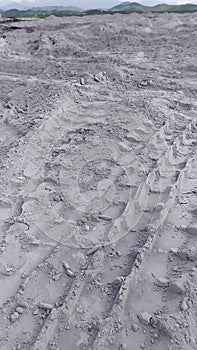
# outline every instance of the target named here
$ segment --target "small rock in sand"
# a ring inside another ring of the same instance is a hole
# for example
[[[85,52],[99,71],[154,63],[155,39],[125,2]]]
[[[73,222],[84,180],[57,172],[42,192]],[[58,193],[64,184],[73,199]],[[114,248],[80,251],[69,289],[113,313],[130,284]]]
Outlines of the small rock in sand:
[[[33,311],[33,315],[36,315],[34,316],[38,315],[39,311],[40,310],[36,309]]]
[[[69,269],[69,264],[65,261],[63,261],[63,266],[66,270]]]
[[[87,253],[85,254],[88,256],[93,255],[98,249],[98,247],[94,247],[90,249],[89,249]]]
[[[139,330],[139,326],[137,324],[133,324],[132,326],[132,330],[135,332],[137,332]]]
[[[182,311],[186,311],[188,308],[188,306],[185,299],[183,299],[180,305],[181,312]]]
[[[176,279],[171,282],[170,287],[171,291],[178,294],[184,294],[185,292],[185,284],[187,281],[186,275],[185,277],[184,275],[180,277],[181,278]]]
[[[99,215],[99,218],[106,221],[110,221],[113,219],[111,217],[104,215]]]
[[[140,85],[144,87],[148,85],[148,81],[146,80],[142,80],[144,81],[141,81]]]
[[[171,248],[170,250],[173,254],[177,254],[178,253],[178,249],[176,248]]]
[[[152,318],[151,314],[150,314],[147,312],[143,312],[139,314],[138,317],[141,322],[145,325],[146,325],[150,324],[151,316]]]
[[[38,308],[47,309],[53,309],[53,305],[52,304],[40,302],[38,306],[40,307]]]
[[[17,311],[20,315],[21,314],[25,311],[24,310],[22,307],[18,306],[17,308],[16,306],[16,313]]]
[[[168,287],[169,285],[169,281],[167,279],[163,278],[157,278],[154,282],[155,285],[159,287]]]
[[[69,264],[65,261],[63,261],[63,265],[65,269],[66,273],[68,276],[73,278],[74,276],[75,278],[75,273],[69,268]]]
[[[14,322],[19,319],[20,315],[19,313],[15,311],[15,312],[11,314],[10,318],[11,322]]]
[[[72,270],[68,269],[67,268],[66,272],[68,276],[74,278],[75,276],[75,274]]]
[[[95,82],[100,82],[100,80],[95,74],[94,79]]]

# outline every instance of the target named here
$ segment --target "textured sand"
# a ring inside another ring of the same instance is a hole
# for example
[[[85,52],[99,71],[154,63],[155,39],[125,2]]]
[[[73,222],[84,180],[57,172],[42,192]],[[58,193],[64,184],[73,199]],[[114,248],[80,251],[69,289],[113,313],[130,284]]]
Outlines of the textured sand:
[[[1,152],[0,199],[0,283],[0,350],[127,350],[190,350],[197,348],[197,243],[197,100],[197,14],[134,15],[112,15],[38,20],[15,22],[0,22],[0,146]]]

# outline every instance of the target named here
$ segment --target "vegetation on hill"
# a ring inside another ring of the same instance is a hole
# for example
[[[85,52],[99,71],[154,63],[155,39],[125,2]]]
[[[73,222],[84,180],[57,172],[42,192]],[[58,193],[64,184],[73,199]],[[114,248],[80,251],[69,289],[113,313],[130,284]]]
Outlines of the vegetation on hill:
[[[128,12],[126,11],[135,12],[140,12],[144,10],[145,8],[145,6],[136,2],[124,2],[110,9],[111,12]]]
[[[31,8],[33,9],[24,10],[12,9],[4,11],[0,10],[2,17],[11,18],[24,18],[29,17],[36,18],[44,18],[49,16],[54,15],[58,17],[69,16],[82,16],[99,14],[103,14],[110,13],[108,14],[121,13],[125,13],[127,14],[135,12],[136,13],[149,13],[147,12],[162,13],[169,12],[180,13],[197,12],[197,4],[172,5],[165,4],[161,4],[154,6],[145,6],[136,2],[122,2],[122,3],[106,11],[101,9],[93,9],[85,11],[79,8],[73,7],[54,6]]]
[[[54,16],[60,17],[67,16],[80,15],[81,13],[77,11],[67,10],[55,10],[57,9],[51,10],[35,10],[33,9],[25,10],[9,9],[11,10],[3,11],[2,13],[2,17],[11,18],[43,18],[47,17],[51,15],[56,15]]]
[[[170,12],[179,13],[193,12],[197,12],[197,4],[190,4],[178,5],[160,4],[153,6],[144,6],[141,4],[134,2],[124,2],[110,9],[111,12],[128,13],[136,12],[139,13],[153,12],[158,13]]]

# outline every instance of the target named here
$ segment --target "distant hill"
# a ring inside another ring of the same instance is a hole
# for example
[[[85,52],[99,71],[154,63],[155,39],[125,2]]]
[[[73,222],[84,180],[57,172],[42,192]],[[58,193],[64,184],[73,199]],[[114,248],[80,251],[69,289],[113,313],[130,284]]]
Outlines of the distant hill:
[[[10,9],[5,11],[4,11],[0,14],[2,14],[2,17],[12,18],[14,17],[16,18],[21,16],[21,11],[17,9]]]
[[[184,13],[197,12],[197,4],[191,4],[187,3],[189,4],[177,5],[161,4],[153,6],[154,7],[146,7],[146,13],[149,9],[149,11],[158,13],[162,13],[166,12],[171,13]]]
[[[29,10],[35,11],[39,11],[43,12],[44,11],[48,12],[55,11],[68,11],[81,12],[84,10],[78,7],[72,6],[45,6],[43,7],[33,7]]]
[[[166,4],[159,4],[155,6],[145,6],[139,3],[135,2],[123,2],[116,6],[115,6],[108,10],[97,9],[83,10],[81,8],[70,6],[64,7],[66,6],[54,6],[34,7],[30,9],[22,10],[15,8],[4,11],[0,10],[2,17],[11,18],[23,18],[27,17],[32,18],[44,18],[49,16],[54,15],[58,17],[69,16],[77,16],[96,15],[94,14],[101,15],[106,13],[110,14],[119,13],[125,13],[127,14],[135,12],[136,13],[149,13],[147,12],[160,13],[170,12],[177,13],[188,13],[197,12],[197,4],[170,5]]]
[[[123,12],[127,11],[134,12],[143,11],[145,7],[145,6],[139,3],[135,2],[122,2],[122,3],[118,5],[111,8],[110,11],[113,12]]]
[[[108,11],[112,12],[125,13],[130,13],[135,12],[139,13],[143,12],[144,13],[149,12],[162,13],[167,12],[182,13],[193,12],[197,12],[197,4],[189,4],[178,5],[160,4],[153,6],[145,6],[139,3],[135,2],[122,2],[122,3],[112,8]]]
[[[52,7],[48,6],[50,7],[40,7],[36,8],[36,7],[29,9],[25,10],[11,9],[4,11],[2,11],[2,17],[11,18],[43,18],[47,17],[51,15],[54,15],[58,17],[80,15],[81,13],[81,9],[74,7],[53,6]]]

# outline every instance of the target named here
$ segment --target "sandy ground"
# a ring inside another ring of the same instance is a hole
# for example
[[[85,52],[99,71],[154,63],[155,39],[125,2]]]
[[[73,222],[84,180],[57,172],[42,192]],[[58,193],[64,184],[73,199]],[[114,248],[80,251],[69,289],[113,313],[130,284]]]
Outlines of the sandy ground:
[[[1,151],[0,200],[0,280],[0,350],[6,350],[127,350],[197,350],[197,243],[197,100],[197,14],[139,15],[135,14],[78,18],[49,19],[11,23],[0,22],[0,147]]]

